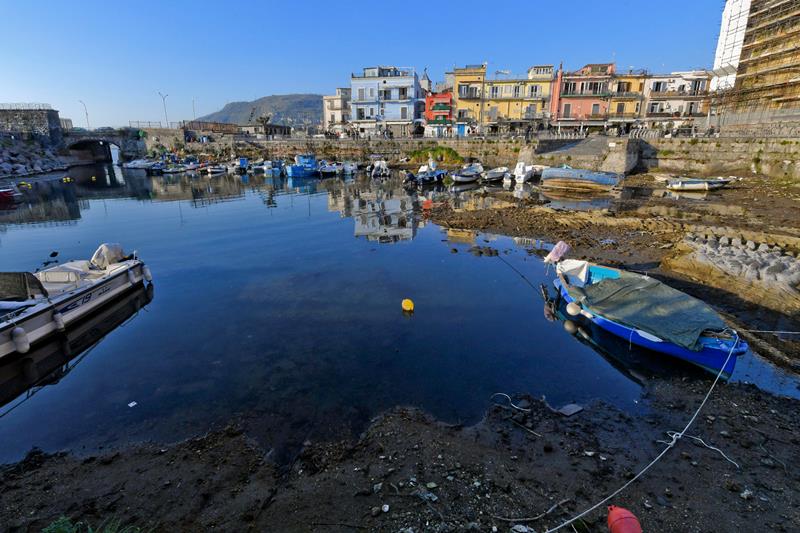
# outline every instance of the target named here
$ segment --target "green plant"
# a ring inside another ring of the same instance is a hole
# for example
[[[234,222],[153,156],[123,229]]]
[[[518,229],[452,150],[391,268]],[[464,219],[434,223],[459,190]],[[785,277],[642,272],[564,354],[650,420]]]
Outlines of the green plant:
[[[663,157],[667,157],[675,153],[671,150],[666,149],[664,150],[660,150],[658,151],[658,155]]]
[[[699,140],[696,138],[692,138],[689,142],[689,144],[694,146],[694,145],[698,144]]]

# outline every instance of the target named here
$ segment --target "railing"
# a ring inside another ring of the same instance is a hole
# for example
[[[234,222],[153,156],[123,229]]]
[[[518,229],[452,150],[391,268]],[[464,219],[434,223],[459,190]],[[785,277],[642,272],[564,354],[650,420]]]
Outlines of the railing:
[[[643,98],[643,94],[638,92],[626,91],[622,91],[618,92],[613,92],[609,95],[613,98]]]
[[[601,98],[608,97],[612,94],[607,91],[596,92],[590,91],[571,91],[569,92],[560,93],[562,97],[576,97],[589,96]]]
[[[623,119],[636,118],[640,115],[637,113],[610,113],[607,118],[614,119]]]
[[[479,99],[482,97],[477,93],[467,93],[465,94],[459,94],[458,97],[460,99]]]
[[[652,98],[679,97],[699,97],[708,96],[708,91],[706,90],[680,91],[676,91],[651,91],[650,96]]]
[[[149,128],[162,128],[162,125],[160,121],[156,122],[152,121],[129,121],[129,127],[134,128],[144,129]]]
[[[52,110],[52,108],[49,104],[39,103],[0,103],[0,110]]]

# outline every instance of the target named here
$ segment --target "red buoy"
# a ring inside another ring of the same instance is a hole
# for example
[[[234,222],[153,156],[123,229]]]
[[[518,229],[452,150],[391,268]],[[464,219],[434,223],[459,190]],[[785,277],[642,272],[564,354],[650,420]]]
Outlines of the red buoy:
[[[642,528],[637,518],[633,513],[626,509],[612,505],[608,507],[608,526],[610,533],[642,533]]]

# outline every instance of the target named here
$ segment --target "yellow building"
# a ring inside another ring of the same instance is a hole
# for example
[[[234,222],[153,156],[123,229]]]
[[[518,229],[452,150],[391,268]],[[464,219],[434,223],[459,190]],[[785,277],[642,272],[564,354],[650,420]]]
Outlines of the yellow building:
[[[630,72],[626,74],[616,74],[609,84],[609,93],[608,122],[614,124],[633,123],[644,114],[644,102],[647,77],[645,73],[634,73]]]
[[[522,132],[539,124],[544,124],[548,118],[548,109],[554,70],[552,65],[541,65],[528,68],[527,78],[517,77],[487,79],[485,65],[469,65],[463,68],[457,68],[451,73],[453,78],[456,122],[461,125],[480,126],[485,133]],[[463,134],[464,127],[460,126],[458,134]]]

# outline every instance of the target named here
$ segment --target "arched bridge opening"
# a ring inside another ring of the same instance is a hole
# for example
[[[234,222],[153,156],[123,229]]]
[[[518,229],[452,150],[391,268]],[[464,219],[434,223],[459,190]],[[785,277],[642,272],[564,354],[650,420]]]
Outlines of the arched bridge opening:
[[[112,150],[118,152],[121,148],[118,143],[104,139],[80,139],[68,143],[67,146],[71,156],[75,157],[82,160],[100,162],[112,162],[114,159]]]

